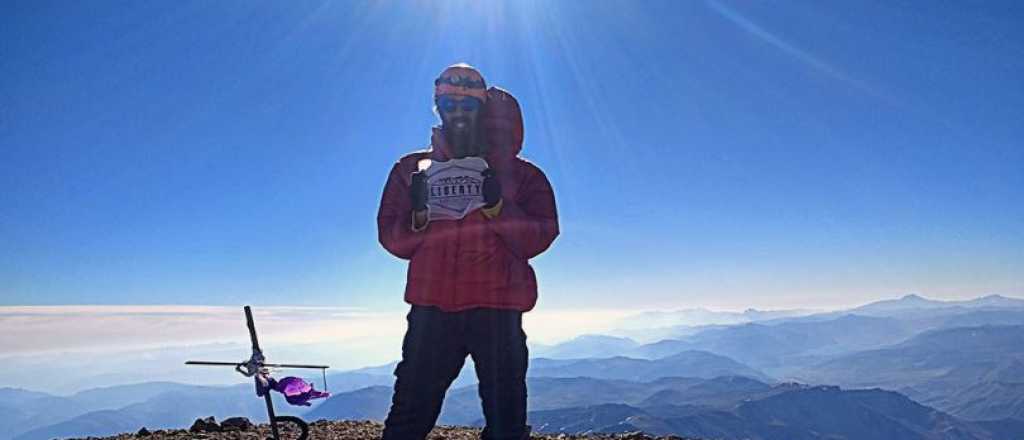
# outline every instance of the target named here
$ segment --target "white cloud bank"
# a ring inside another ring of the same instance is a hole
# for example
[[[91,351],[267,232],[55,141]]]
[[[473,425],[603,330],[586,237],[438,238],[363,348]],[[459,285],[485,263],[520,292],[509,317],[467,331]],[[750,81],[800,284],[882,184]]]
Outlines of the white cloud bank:
[[[16,306],[0,307],[0,385],[63,394],[94,387],[159,380],[208,384],[240,383],[247,380],[227,367],[184,366],[185,360],[242,361],[250,355],[250,344],[242,307],[197,306]],[[343,307],[254,307],[253,316],[262,347],[270,362],[325,364],[334,372],[387,363],[400,358],[402,339],[406,330],[406,311],[385,312]],[[608,331],[617,320],[638,310],[535,310],[524,314],[524,328],[531,344],[553,344],[582,334]]]

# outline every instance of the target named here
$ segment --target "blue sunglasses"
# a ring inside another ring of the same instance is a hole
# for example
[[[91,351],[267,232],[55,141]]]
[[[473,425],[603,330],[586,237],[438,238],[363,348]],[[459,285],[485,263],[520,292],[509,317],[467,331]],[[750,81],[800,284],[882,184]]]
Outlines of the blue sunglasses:
[[[483,105],[480,99],[473,97],[465,97],[460,100],[456,100],[447,95],[441,95],[436,102],[439,110],[445,113],[450,113],[455,111],[458,106],[465,112],[470,112],[478,110]]]

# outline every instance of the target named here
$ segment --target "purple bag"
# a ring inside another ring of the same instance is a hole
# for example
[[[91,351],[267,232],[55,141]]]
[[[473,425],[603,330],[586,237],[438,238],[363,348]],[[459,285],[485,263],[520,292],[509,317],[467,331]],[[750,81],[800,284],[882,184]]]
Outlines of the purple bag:
[[[300,378],[291,376],[283,378],[279,381],[272,377],[266,376],[267,384],[264,384],[264,380],[257,380],[256,392],[258,396],[262,397],[271,389],[281,393],[285,396],[287,402],[292,405],[311,406],[309,400],[329,397],[330,393],[313,389],[312,385]],[[265,378],[261,376],[260,379]]]

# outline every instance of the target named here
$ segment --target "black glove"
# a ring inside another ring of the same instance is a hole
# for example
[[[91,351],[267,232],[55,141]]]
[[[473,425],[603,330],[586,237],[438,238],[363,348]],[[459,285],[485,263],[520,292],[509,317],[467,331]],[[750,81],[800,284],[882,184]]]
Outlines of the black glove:
[[[485,208],[493,208],[502,199],[501,194],[502,190],[499,180],[496,178],[494,169],[489,168],[480,173],[483,177],[482,190],[485,204]]]
[[[421,211],[426,209],[427,197],[426,172],[422,171],[418,171],[411,174],[411,183],[409,191],[411,204],[413,211]]]

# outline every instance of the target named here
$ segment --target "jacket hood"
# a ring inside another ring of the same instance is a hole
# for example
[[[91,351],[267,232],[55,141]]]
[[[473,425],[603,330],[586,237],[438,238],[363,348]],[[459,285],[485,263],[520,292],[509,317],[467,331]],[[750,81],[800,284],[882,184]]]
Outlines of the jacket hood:
[[[521,109],[517,100],[507,91],[498,87],[492,87],[487,90],[488,99],[484,106],[485,111],[483,121],[491,149],[490,153],[495,153],[502,156],[513,157],[517,156],[521,150],[524,137],[524,130]]]
[[[485,159],[490,164],[494,165],[506,162],[516,157],[521,152],[524,136],[523,121],[520,107],[517,100],[506,90],[496,87],[490,87],[487,91],[488,98],[483,108],[483,117],[480,122],[487,134],[486,139],[489,144],[489,149]],[[430,156],[432,160],[445,161],[454,156],[439,126],[434,126],[432,130],[431,144],[432,148]]]

